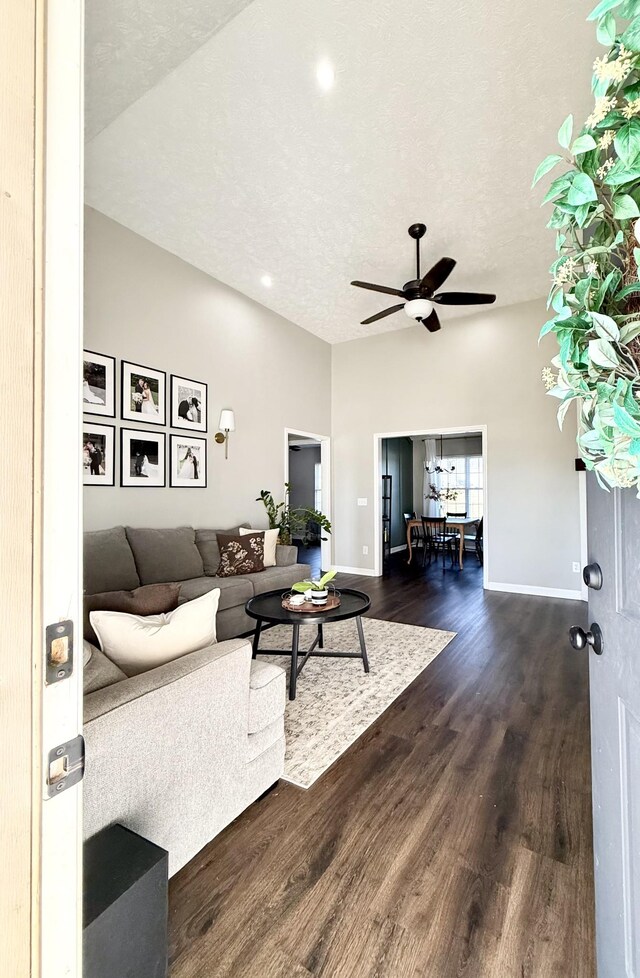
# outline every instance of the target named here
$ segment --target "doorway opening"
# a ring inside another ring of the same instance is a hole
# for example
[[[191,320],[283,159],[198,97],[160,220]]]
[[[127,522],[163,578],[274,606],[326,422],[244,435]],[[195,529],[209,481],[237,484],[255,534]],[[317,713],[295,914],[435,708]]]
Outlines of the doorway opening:
[[[377,487],[374,535],[375,545],[375,569],[377,575],[402,574],[434,576],[438,572],[451,572],[465,581],[465,588],[474,584],[486,588],[488,576],[486,425],[376,434],[374,438],[374,462]]]
[[[331,522],[330,476],[330,437],[291,429],[285,429],[285,480],[290,486],[290,506],[295,509],[307,509],[319,511]],[[331,538],[314,519],[309,519],[292,541],[298,546],[300,562],[311,564],[312,576],[330,568],[332,557]]]

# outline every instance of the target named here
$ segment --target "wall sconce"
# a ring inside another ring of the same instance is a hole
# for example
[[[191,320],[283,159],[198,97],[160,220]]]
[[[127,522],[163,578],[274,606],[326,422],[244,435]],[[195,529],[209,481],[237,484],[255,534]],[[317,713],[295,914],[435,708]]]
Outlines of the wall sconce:
[[[216,443],[225,445],[225,459],[228,459],[228,442],[229,432],[235,430],[235,419],[233,410],[227,409],[223,409],[220,414],[219,427],[221,430],[216,433],[215,438]]]

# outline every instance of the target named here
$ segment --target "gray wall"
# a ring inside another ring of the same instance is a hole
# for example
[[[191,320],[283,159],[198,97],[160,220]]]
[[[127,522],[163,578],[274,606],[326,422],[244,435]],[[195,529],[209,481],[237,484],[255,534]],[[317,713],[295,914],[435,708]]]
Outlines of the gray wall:
[[[382,474],[392,476],[391,525],[391,546],[394,548],[406,545],[406,529],[404,519],[404,512],[413,512],[413,448],[411,440],[407,438],[397,438],[393,439],[384,439],[382,443]],[[381,496],[381,484],[377,490]]]
[[[327,427],[331,392],[331,349],[328,344],[93,210],[87,208],[85,247],[85,346],[93,350],[209,383],[208,489],[164,489],[85,487],[84,519],[87,530],[122,524],[154,526],[192,525],[225,526],[249,519],[254,525],[266,525],[263,507],[254,501],[261,488],[270,489],[281,499],[284,479],[284,427],[324,432]],[[237,430],[230,437],[228,461],[214,439],[221,407],[231,407],[235,412]],[[120,367],[117,363],[117,411],[120,415]],[[115,481],[119,483],[119,443]],[[139,427],[116,419],[117,426]]]
[[[314,508],[315,465],[321,461],[321,449],[319,445],[314,445],[310,447],[303,447],[298,451],[289,450],[289,480],[291,486],[290,504],[295,508],[300,507],[307,507]]]
[[[454,427],[469,431],[487,425],[486,522],[489,551],[489,583],[580,592],[580,577],[572,571],[572,561],[580,561],[579,481],[573,462],[575,455],[575,414],[568,415],[563,433],[558,430],[556,419],[557,402],[545,395],[540,372],[557,350],[548,336],[538,345],[538,332],[547,317],[544,300],[509,308],[491,309],[468,318],[448,321],[437,335],[413,327],[333,346],[333,440],[335,564],[368,569],[374,568],[374,498],[377,476],[374,466],[374,433],[417,432]],[[368,497],[369,506],[358,507],[357,497]],[[369,555],[363,557],[362,546],[369,546]]]
[[[85,526],[90,529],[125,523],[141,525],[231,525],[243,519],[265,526],[262,506],[254,501],[261,487],[280,494],[284,477],[284,428],[329,432],[329,409],[332,415],[334,564],[369,569],[374,567],[374,499],[379,490],[379,471],[374,471],[373,435],[377,432],[417,432],[442,428],[488,426],[487,525],[489,583],[577,592],[581,585],[570,564],[580,560],[578,477],[574,470],[575,422],[570,414],[561,434],[555,421],[556,402],[544,394],[539,374],[556,350],[549,336],[538,347],[537,334],[547,314],[542,301],[449,321],[439,334],[428,334],[414,327],[331,346],[94,211],[88,209],[86,231],[85,335],[87,348],[209,383],[209,484],[207,489],[85,488]],[[221,407],[235,409],[237,429],[231,436],[228,462],[213,440]],[[358,507],[357,497],[367,497],[369,506]]]

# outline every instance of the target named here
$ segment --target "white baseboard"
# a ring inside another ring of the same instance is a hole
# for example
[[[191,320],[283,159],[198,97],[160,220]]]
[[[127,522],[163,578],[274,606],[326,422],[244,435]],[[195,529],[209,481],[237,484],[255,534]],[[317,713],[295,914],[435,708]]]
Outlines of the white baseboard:
[[[485,585],[485,589],[494,591],[518,594],[539,596],[575,600],[584,600],[582,596],[581,590],[560,589],[537,586],[521,585],[490,582]]]
[[[379,576],[375,570],[370,568],[362,568],[334,565],[334,568],[337,572],[354,575],[375,577]]]

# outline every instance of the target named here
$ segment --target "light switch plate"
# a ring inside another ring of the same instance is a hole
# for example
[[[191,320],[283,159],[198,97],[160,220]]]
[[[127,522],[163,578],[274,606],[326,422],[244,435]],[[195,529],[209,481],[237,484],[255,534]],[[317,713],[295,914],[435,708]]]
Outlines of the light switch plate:
[[[361,507],[364,507],[368,505],[368,501],[366,497],[359,497],[357,500],[357,505]]]

